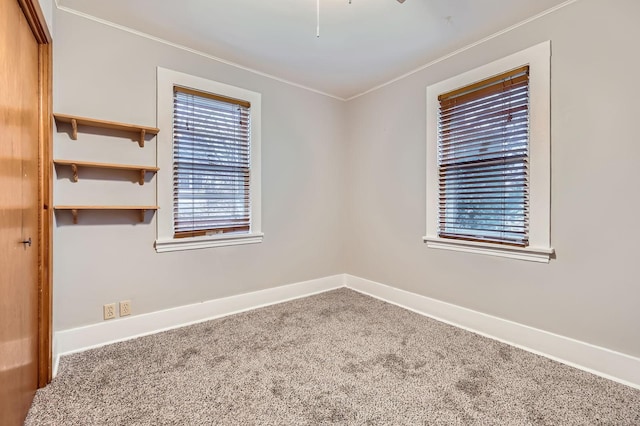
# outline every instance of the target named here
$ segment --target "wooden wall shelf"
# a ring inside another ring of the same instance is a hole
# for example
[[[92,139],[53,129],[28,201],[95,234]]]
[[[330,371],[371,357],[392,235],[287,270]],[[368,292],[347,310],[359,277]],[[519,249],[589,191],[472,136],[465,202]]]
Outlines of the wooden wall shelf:
[[[57,122],[66,123],[70,124],[72,128],[71,138],[77,141],[78,133],[78,126],[83,126],[108,129],[118,131],[123,131],[135,135],[140,147],[144,147],[145,139],[146,135],[155,135],[159,132],[158,128],[109,121],[56,113],[53,116]],[[74,183],[78,181],[78,168],[81,167],[137,171],[139,174],[138,184],[143,185],[146,172],[155,173],[159,170],[156,166],[152,166],[106,163],[58,159],[53,161],[57,165],[69,166],[72,170]],[[156,211],[159,207],[155,205],[58,205],[53,208],[59,211],[70,211],[73,217],[73,224],[78,223],[78,215],[80,210],[99,210],[106,211],[120,210],[139,211],[140,222],[144,222],[145,214],[148,211]]]
[[[80,125],[123,131],[135,134],[140,147],[144,147],[145,137],[148,134],[156,135],[160,130],[157,128],[109,121],[57,113],[53,115],[57,121],[70,124],[72,127],[72,133],[71,138],[77,141],[78,127]]]
[[[158,210],[159,206],[134,206],[112,205],[59,205],[54,207],[55,210],[66,210],[71,211],[73,218],[73,223],[76,224],[78,223],[78,212],[81,210],[121,210],[140,211],[140,222],[144,221],[146,211],[150,210],[154,211]]]
[[[135,171],[139,172],[139,178],[138,183],[144,186],[145,176],[146,172],[155,173],[160,169],[158,167],[152,166],[133,165],[123,164],[105,163],[82,161],[68,160],[58,159],[54,160],[54,164],[67,166],[71,167],[73,174],[73,181],[78,182],[78,167],[98,168],[118,170]]]

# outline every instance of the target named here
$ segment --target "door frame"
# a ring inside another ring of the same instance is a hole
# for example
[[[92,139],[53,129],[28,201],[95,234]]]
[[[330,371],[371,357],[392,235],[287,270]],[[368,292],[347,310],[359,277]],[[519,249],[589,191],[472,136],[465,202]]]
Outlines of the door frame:
[[[16,0],[20,6],[38,44],[39,68],[39,100],[38,187],[38,283],[38,387],[43,387],[51,381],[52,377],[52,199],[52,63],[52,39],[38,0]]]

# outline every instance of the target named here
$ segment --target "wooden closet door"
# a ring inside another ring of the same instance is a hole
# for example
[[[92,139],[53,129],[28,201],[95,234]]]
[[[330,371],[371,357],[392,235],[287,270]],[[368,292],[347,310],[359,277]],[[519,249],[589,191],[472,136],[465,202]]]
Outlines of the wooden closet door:
[[[0,0],[0,425],[18,425],[22,423],[30,406],[38,381],[38,196],[39,120],[39,59],[38,44],[17,0]]]

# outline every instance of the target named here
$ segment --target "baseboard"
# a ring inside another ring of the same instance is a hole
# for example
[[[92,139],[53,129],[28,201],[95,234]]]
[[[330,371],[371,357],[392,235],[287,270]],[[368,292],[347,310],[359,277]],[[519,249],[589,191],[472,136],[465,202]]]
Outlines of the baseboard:
[[[640,389],[640,358],[635,357],[507,320],[482,313],[365,279],[346,274],[345,279],[346,286],[351,289],[446,323],[511,345],[617,382]]]
[[[57,372],[57,367],[61,356],[168,330],[242,312],[299,298],[304,297],[338,288],[344,287],[344,274],[332,276],[267,289],[203,302],[140,315],[123,318],[56,332],[54,336],[54,377]]]
[[[60,356],[59,354],[56,334],[54,334],[52,340],[52,373],[52,377],[56,377],[58,369]]]
[[[412,311],[469,331],[479,334],[629,386],[640,389],[640,358],[635,357],[486,314],[372,281],[347,274],[341,274],[322,278],[203,302],[56,332],[53,339],[53,376],[57,374],[59,360],[61,356],[188,325],[316,294],[342,287],[346,287]]]

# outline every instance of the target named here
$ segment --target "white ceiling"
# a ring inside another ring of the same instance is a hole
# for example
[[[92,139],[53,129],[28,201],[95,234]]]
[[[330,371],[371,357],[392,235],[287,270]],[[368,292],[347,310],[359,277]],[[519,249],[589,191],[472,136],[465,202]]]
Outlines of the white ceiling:
[[[556,6],[567,0],[406,0],[403,5],[394,0],[344,0],[320,0],[320,37],[316,38],[316,0],[99,0],[57,0],[61,8],[80,12],[194,49],[239,65],[344,99],[352,97],[419,67],[431,61]]]

